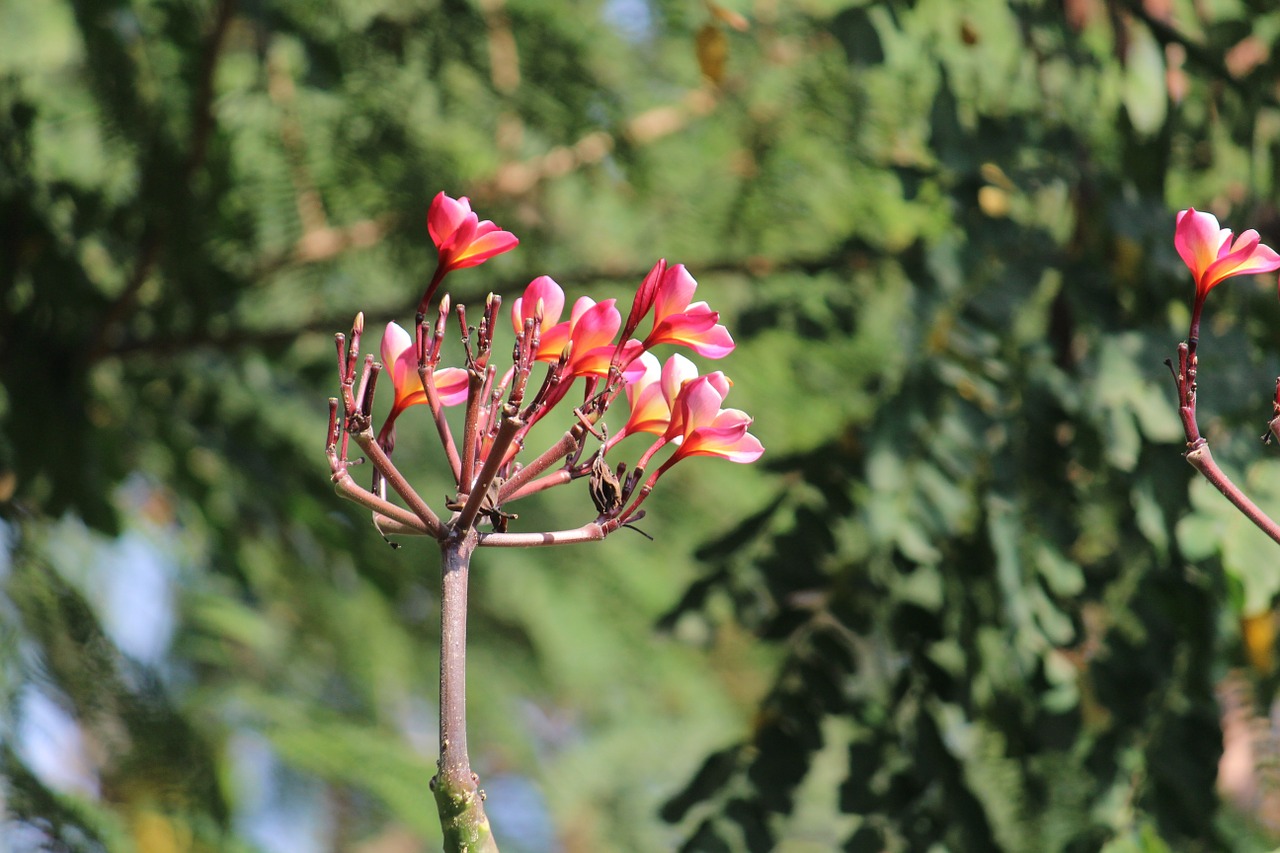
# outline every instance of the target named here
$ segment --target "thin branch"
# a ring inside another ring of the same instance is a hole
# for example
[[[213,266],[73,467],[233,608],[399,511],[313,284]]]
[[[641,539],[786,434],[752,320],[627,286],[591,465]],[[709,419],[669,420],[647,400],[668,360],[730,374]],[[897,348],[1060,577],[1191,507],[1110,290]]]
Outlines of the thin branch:
[[[1198,471],[1236,508],[1274,541],[1280,544],[1280,526],[1256,505],[1217,465],[1209,448],[1208,441],[1201,435],[1197,420],[1198,335],[1204,296],[1200,294],[1193,305],[1188,340],[1179,344],[1177,351],[1178,360],[1177,367],[1173,372],[1179,400],[1179,415],[1183,425],[1187,448],[1185,459]],[[1276,413],[1280,417],[1280,379],[1277,383]]]
[[[460,462],[459,489],[468,492],[475,492],[474,480],[476,448],[477,444],[476,427],[479,417],[481,387],[485,376],[472,366],[467,366],[469,387],[464,416],[463,444]]]
[[[235,11],[235,0],[222,0],[218,4],[213,24],[202,49],[199,67],[191,108],[191,132],[187,154],[182,167],[182,182],[189,187],[191,180],[204,164],[208,148],[208,139],[216,124],[212,109],[214,91],[213,80],[227,32]],[[88,350],[90,363],[98,361],[112,348],[108,342],[118,335],[120,326],[136,307],[139,293],[158,261],[165,234],[161,223],[152,218],[144,227],[134,265],[122,291],[107,310],[97,327],[97,334]]]
[[[448,423],[438,391],[435,385],[433,369],[429,366],[419,369],[420,379],[445,456],[455,483],[461,488],[461,470],[459,454]]]
[[[542,532],[500,533],[479,533],[479,545],[483,547],[536,547],[569,544],[603,540],[610,533],[622,526],[621,523],[611,525],[592,522],[575,529]]]
[[[1217,465],[1213,458],[1206,439],[1200,438],[1201,443],[1186,452],[1186,460],[1199,472],[1243,514],[1276,543],[1280,545],[1280,526],[1246,496]]]
[[[445,529],[437,515],[431,510],[385,454],[369,428],[354,434],[355,440],[390,486],[403,498],[411,511],[420,519],[432,536],[442,539],[445,535]]]
[[[378,516],[376,520],[381,530],[385,533],[434,536],[433,532],[427,528],[419,518],[412,513],[381,498],[358,484],[344,469],[334,474],[335,489],[339,495],[370,510]]]
[[[512,440],[523,425],[516,413],[516,407],[510,405],[503,415],[503,420],[479,474],[470,488],[470,494],[456,522],[457,529],[464,531],[470,529],[475,520],[486,497]],[[500,504],[495,504],[493,509],[497,509]]]
[[[503,484],[499,492],[499,504],[513,499],[523,486],[547,470],[552,465],[565,457],[577,447],[586,431],[580,424],[577,424],[564,434],[558,442],[549,448],[511,477]]]
[[[525,483],[515,491],[511,493],[507,500],[516,501],[545,490],[571,482],[574,478],[574,473],[569,467],[564,467],[530,482]]]
[[[527,194],[541,182],[561,177],[584,166],[601,162],[615,150],[619,136],[636,146],[648,144],[682,130],[693,121],[712,112],[717,104],[716,94],[708,89],[696,89],[688,92],[678,104],[653,108],[630,119],[616,136],[602,130],[588,133],[571,146],[557,146],[541,156],[522,162],[504,164],[490,182],[479,187],[475,193],[477,197],[517,197]]]

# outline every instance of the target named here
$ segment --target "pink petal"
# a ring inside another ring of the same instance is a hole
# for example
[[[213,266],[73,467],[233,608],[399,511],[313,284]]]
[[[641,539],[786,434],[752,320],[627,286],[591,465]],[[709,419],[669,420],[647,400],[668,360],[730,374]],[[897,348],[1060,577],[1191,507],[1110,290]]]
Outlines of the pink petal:
[[[470,241],[465,247],[461,247],[451,264],[455,268],[464,268],[478,265],[492,257],[510,250],[519,244],[518,238],[506,231],[493,231]]]
[[[636,397],[658,382],[662,373],[662,368],[657,358],[653,354],[646,352],[640,355],[633,366],[631,377],[624,377],[626,385],[624,390],[630,406],[634,410]]]
[[[548,328],[544,328],[540,338],[539,349],[535,360],[547,362],[556,362],[570,341],[571,321],[566,320]]]
[[[611,343],[589,349],[584,354],[575,341],[574,346],[574,353],[570,361],[570,373],[574,376],[585,376],[589,375],[606,376],[612,365],[615,348]]]
[[[1257,232],[1251,229],[1240,235],[1228,252],[1212,263],[1203,272],[1200,282],[1201,289],[1206,292],[1228,277],[1272,271],[1280,267],[1280,255],[1268,247],[1260,243],[1260,238]]]
[[[720,393],[722,400],[726,397],[733,384],[731,380],[721,371],[716,371],[707,375],[708,382]]]
[[[1180,212],[1177,216],[1175,232],[1175,248],[1198,282],[1206,269],[1218,256],[1221,248],[1229,238],[1230,232],[1220,228],[1218,221],[1212,214],[1196,211],[1193,207]]]
[[[413,341],[407,331],[394,322],[389,322],[384,331],[380,346],[381,359],[385,369],[391,370],[403,351],[407,348],[412,346]]]
[[[575,359],[596,348],[612,344],[621,323],[621,317],[615,306],[615,299],[609,299],[594,304],[588,297],[583,297],[575,303],[571,320],[572,326],[570,334],[575,353]]]
[[[661,386],[665,399],[673,404],[685,383],[690,381],[697,377],[697,367],[687,358],[677,353],[669,357],[663,368],[661,376]]]
[[[698,428],[710,425],[719,411],[723,398],[707,377],[698,377],[684,384],[672,408],[673,412],[671,426],[665,436],[673,439],[678,434],[686,437]]]
[[[750,418],[745,421],[722,427],[708,426],[693,431],[677,449],[670,461],[691,456],[714,456],[741,463],[748,463],[756,460],[763,454],[764,448],[757,438],[746,431],[750,423]]]
[[[631,410],[629,419],[624,429],[624,433],[645,432],[663,435],[670,421],[671,411],[660,381],[662,371],[656,358],[651,353],[644,353],[638,360],[643,366],[644,372],[641,377],[627,386],[626,391],[628,402]]]
[[[656,325],[646,343],[650,347],[663,343],[687,346],[702,356],[715,359],[731,353],[735,345],[726,327],[717,323],[720,314],[705,309],[705,303],[699,303],[700,309],[669,316]]]
[[[445,406],[451,406],[466,402],[469,389],[469,374],[464,368],[449,367],[434,371],[433,376],[435,385],[440,395],[441,404]]]
[[[665,270],[654,304],[655,328],[667,315],[683,312],[688,306],[698,283],[688,272],[683,264],[678,264]]]
[[[521,297],[516,299],[512,307],[512,315],[513,327],[516,332],[522,332],[524,321],[535,318],[539,299],[543,307],[542,333],[539,340],[544,339],[545,332],[557,323],[563,310],[564,300],[563,290],[551,277],[543,275],[532,280]]]
[[[748,426],[752,423],[752,418],[742,410],[729,408],[720,410],[712,422],[712,426],[718,428],[741,425]]]
[[[589,310],[597,305],[594,299],[583,295],[576,300],[571,309],[570,318],[570,324],[575,327],[579,319]]]
[[[428,213],[428,229],[434,243],[439,247],[456,232],[460,224],[470,216],[473,217],[468,198],[454,199],[441,191],[433,200]]]
[[[1227,255],[1220,259],[1219,263],[1229,259],[1237,266],[1231,275],[1240,275],[1272,271],[1280,266],[1280,255],[1265,245],[1260,243],[1260,236],[1256,230],[1250,229],[1241,234]]]
[[[380,347],[380,353],[385,372],[392,382],[395,395],[393,409],[399,410],[425,400],[409,401],[414,393],[422,394],[421,386],[417,374],[417,355],[413,340],[407,331],[394,322],[389,322],[384,332]]]
[[[1260,242],[1260,237],[1257,231],[1253,229],[1248,229],[1235,239],[1234,245],[1231,241],[1231,232],[1223,228],[1223,232],[1226,236],[1218,252],[1218,260],[1235,255],[1246,255],[1252,252],[1253,248]]]

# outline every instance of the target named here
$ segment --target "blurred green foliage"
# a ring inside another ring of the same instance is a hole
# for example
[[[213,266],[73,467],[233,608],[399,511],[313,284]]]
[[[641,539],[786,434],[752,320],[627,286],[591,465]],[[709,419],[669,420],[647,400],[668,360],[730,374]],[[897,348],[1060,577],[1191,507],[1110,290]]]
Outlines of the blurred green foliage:
[[[1166,359],[1185,330],[1191,281],[1172,248],[1173,211],[1193,205],[1280,244],[1280,59],[1272,56],[1280,12],[1263,0],[811,0],[787,4],[410,0],[54,0],[0,3],[0,584],[0,744],[5,832],[20,850],[419,850],[439,847],[429,792],[435,746],[436,556],[427,542],[393,550],[329,488],[322,441],[334,381],[332,337],[363,309],[372,328],[408,319],[435,261],[422,218],[435,191],[471,196],[479,213],[522,237],[519,250],[450,278],[455,301],[516,293],[543,272],[576,294],[625,299],[657,256],[687,264],[740,343],[724,367],[769,453],[754,467],[694,459],[675,468],[648,504],[650,543],[625,531],[598,545],[477,555],[471,651],[472,751],[504,850],[1084,851],[1255,850],[1274,844],[1275,814],[1224,807],[1214,791],[1223,738],[1214,690],[1253,660],[1249,702],[1265,721],[1274,679],[1239,622],[1268,614],[1280,583],[1280,561],[1184,462]],[[1280,362],[1276,287],[1237,280],[1213,293],[1201,346],[1201,422],[1217,453],[1275,511],[1275,461],[1258,444]],[[585,489],[526,501],[513,530],[575,527],[591,515]],[[438,494],[446,481],[428,421],[402,418],[397,456]]]

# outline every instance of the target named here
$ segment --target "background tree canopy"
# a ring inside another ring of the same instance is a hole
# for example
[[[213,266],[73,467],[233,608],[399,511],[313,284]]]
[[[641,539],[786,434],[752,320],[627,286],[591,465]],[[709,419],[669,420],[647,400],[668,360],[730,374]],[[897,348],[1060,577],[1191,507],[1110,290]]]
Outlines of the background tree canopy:
[[[573,295],[626,296],[657,257],[687,264],[740,343],[724,367],[768,452],[758,466],[696,460],[677,466],[648,504],[650,543],[625,531],[598,545],[477,555],[471,634],[472,743],[503,850],[1106,851],[1265,849],[1280,826],[1270,726],[1278,553],[1185,465],[1166,359],[1185,333],[1192,282],[1172,247],[1173,211],[1193,205],[1280,243],[1279,11],[1271,0],[812,0],[712,6],[690,0],[327,0],[49,0],[0,4],[0,758],[4,835],[13,850],[433,850],[440,842],[427,783],[434,760],[437,558],[429,542],[392,549],[330,489],[322,442],[335,380],[332,336],[364,309],[371,327],[409,319],[435,258],[422,218],[441,188],[522,237],[519,250],[450,278],[456,301],[519,293],[534,275],[550,273]],[[1258,444],[1280,364],[1280,305],[1271,279],[1233,282],[1212,295],[1201,351],[1201,421],[1218,455],[1272,511],[1280,510],[1280,460]],[[575,526],[591,516],[586,488],[520,504],[515,530]],[[428,419],[401,419],[398,459],[445,484]]]

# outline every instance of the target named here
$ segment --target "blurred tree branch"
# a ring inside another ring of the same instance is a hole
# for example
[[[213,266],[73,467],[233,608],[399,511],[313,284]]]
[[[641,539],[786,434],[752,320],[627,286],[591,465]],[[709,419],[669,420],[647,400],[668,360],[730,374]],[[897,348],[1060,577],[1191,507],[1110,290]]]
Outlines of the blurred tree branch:
[[[216,127],[216,120],[212,110],[214,79],[229,27],[235,14],[236,0],[219,0],[200,57],[190,110],[191,129],[180,177],[181,185],[188,187],[206,160],[209,140]],[[139,292],[155,267],[163,249],[165,226],[154,213],[145,224],[132,271],[123,290],[107,310],[98,327],[96,337],[89,348],[89,363],[96,362],[109,346],[108,342],[119,335],[119,328],[136,307]],[[150,169],[164,168],[161,163],[148,162]]]

